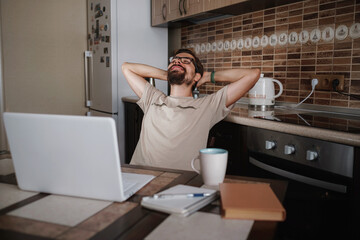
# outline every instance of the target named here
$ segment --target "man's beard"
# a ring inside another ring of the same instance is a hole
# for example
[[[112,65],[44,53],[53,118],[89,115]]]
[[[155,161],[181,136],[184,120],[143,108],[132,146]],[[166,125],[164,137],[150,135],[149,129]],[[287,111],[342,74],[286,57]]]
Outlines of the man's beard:
[[[171,71],[171,67],[168,71],[168,81],[170,85],[183,85],[181,84],[185,83],[190,86],[191,82],[186,82],[185,77],[186,71],[184,68],[182,72],[180,71]]]

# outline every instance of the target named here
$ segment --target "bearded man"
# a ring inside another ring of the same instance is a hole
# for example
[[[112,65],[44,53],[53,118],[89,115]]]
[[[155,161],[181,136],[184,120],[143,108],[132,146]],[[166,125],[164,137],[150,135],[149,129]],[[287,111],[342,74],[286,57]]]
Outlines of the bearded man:
[[[130,164],[142,165],[187,170],[191,170],[191,160],[198,155],[199,150],[206,147],[209,130],[218,122],[227,116],[232,108],[234,103],[242,97],[259,79],[260,69],[231,69],[219,71],[204,72],[202,64],[196,55],[190,49],[179,49],[170,60],[167,71],[147,65],[136,63],[126,63],[122,64],[122,70],[131,88],[140,99],[137,103],[144,113],[140,138],[133,155]],[[193,86],[200,86],[205,83],[210,82],[215,83],[215,81],[229,83],[217,92],[195,100],[192,95]],[[145,79],[150,77],[167,81],[170,85],[170,97],[148,83]]]

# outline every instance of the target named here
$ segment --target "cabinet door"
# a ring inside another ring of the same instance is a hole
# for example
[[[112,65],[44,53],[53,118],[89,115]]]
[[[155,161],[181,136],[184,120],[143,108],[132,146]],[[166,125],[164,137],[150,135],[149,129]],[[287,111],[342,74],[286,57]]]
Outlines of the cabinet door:
[[[184,16],[182,2],[184,0],[169,0],[168,17],[169,20],[179,19],[179,18]]]
[[[203,0],[169,0],[169,13],[168,11],[169,16],[168,18],[169,20],[173,20],[181,18],[190,16],[195,14],[200,13],[203,11]]]
[[[161,25],[159,24],[166,23],[168,20],[168,1],[170,0],[152,0],[152,26]]]
[[[222,0],[204,0],[204,11],[205,11],[213,10],[219,8],[222,4]]]
[[[143,112],[137,104],[125,102],[125,163],[130,163],[133,154],[139,139],[140,135],[143,116]]]
[[[220,121],[210,130],[209,135],[208,142],[207,146],[213,148],[220,148],[228,150],[229,154],[228,155],[227,174],[236,175],[240,175],[248,161],[248,155],[246,143],[246,137],[247,127],[245,126],[234,123],[224,121]]]
[[[185,7],[186,15],[192,15],[197,14],[203,12],[203,0],[183,0],[185,4]]]
[[[164,25],[166,23],[172,21],[177,20],[208,11],[224,7],[231,6],[231,5],[247,1],[249,0],[152,0],[152,26]]]
[[[232,5],[233,4],[234,4],[246,1],[248,0],[203,0],[204,2],[204,11],[207,11],[216,9]]]

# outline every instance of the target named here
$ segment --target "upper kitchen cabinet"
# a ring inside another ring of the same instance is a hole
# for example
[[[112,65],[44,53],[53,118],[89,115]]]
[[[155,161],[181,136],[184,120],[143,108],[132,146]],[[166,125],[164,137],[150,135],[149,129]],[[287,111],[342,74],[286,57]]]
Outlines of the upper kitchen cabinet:
[[[152,26],[167,26],[167,22],[184,18],[203,12],[203,0],[152,0]]]
[[[237,3],[245,0],[204,0],[204,11],[208,11],[216,9],[223,7],[228,6],[234,3]]]
[[[167,0],[152,0],[152,26],[157,26],[166,25],[166,24],[168,21],[168,7],[169,1]]]
[[[169,0],[170,4],[169,12],[169,16],[170,20],[177,19],[193,15],[198,13],[203,12],[203,0]]]
[[[289,4],[289,0],[152,0],[152,26],[163,27],[179,27],[191,24],[198,24],[238,15],[275,7],[287,4]],[[299,2],[305,0],[292,0],[292,3]]]
[[[247,0],[152,0],[152,26],[160,26],[164,27],[168,26],[168,23],[172,23],[181,20],[185,20],[194,16],[198,16],[207,12],[231,6],[231,5],[239,3],[249,1]]]
[[[190,15],[196,14],[202,12],[203,10],[203,0],[184,0],[186,3],[187,14]]]
[[[169,20],[178,19],[184,16],[186,12],[185,7],[185,3],[184,5],[182,4],[186,1],[182,0],[168,0],[169,4],[168,12],[169,16]]]

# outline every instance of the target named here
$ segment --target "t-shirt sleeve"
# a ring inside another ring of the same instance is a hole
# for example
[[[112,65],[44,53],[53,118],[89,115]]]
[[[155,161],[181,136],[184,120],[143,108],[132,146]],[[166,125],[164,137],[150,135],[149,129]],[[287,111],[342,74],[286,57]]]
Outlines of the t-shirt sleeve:
[[[215,124],[223,119],[230,113],[233,108],[235,104],[233,104],[228,107],[226,107],[227,93],[228,86],[225,86],[211,96],[212,98],[210,102],[211,107],[214,112],[213,118],[212,118],[210,123],[212,128]]]
[[[155,100],[162,95],[164,95],[164,93],[154,87],[149,83],[147,82],[143,93],[141,98],[140,99],[137,103],[144,113],[146,113],[149,107],[154,101]]]

